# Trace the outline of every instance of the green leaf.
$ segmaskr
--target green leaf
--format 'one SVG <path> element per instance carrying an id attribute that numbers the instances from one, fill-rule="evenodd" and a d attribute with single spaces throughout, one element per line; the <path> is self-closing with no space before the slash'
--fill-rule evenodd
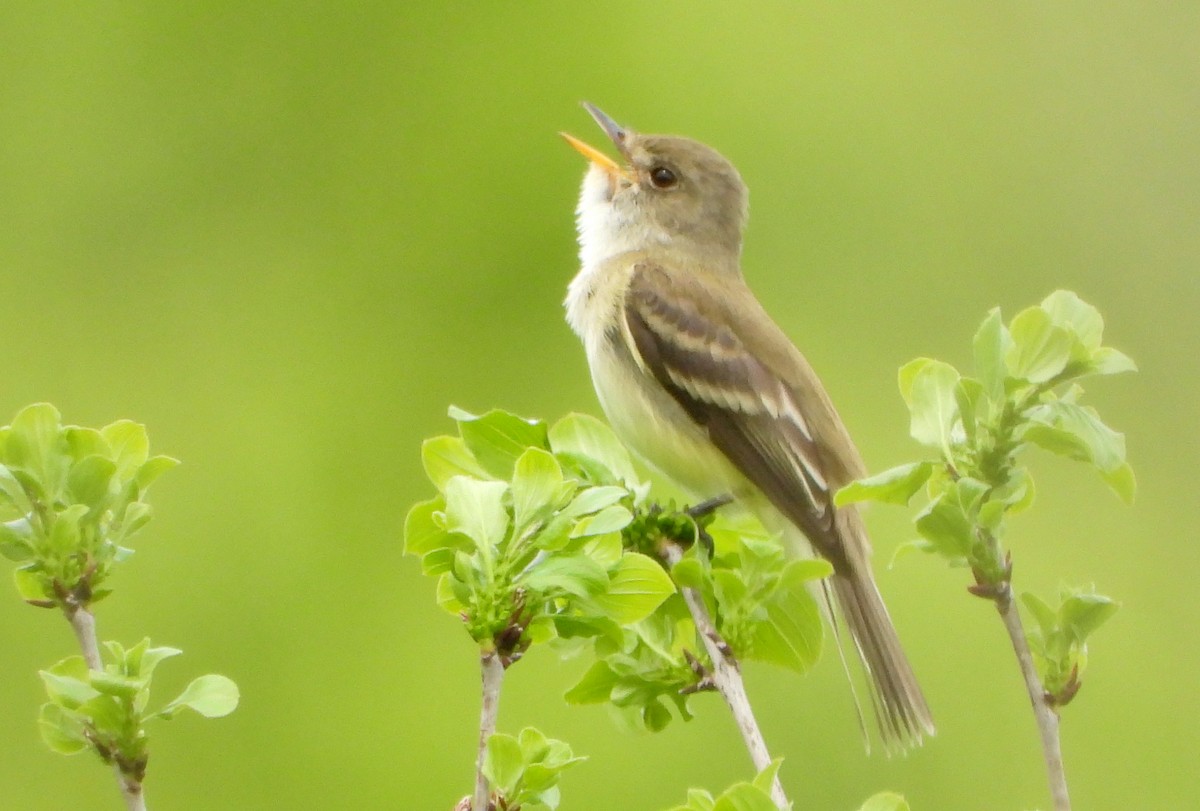
<path id="1" fill-rule="evenodd" d="M 646 729 L 651 732 L 660 732 L 667 727 L 672 719 L 669 709 L 657 696 L 646 702 L 642 709 L 642 721 Z"/>
<path id="2" fill-rule="evenodd" d="M 463 476 L 455 476 L 445 484 L 445 513 L 447 530 L 461 533 L 474 540 L 481 549 L 496 547 L 503 541 L 509 524 L 509 519 L 503 505 L 503 498 L 508 488 L 507 483 L 500 481 L 483 481 Z"/>
<path id="3" fill-rule="evenodd" d="M 506 798 L 510 808 L 549 808 L 557 806 L 559 797 L 557 786 L 563 771 L 586 759 L 581 757 L 575 757 L 570 747 L 562 741 L 546 738 L 538 729 L 527 727 L 520 731 L 518 738 L 525 766 L 519 782 L 518 794 Z"/>
<path id="4" fill-rule="evenodd" d="M 660 565 L 650 558 L 639 553 L 626 553 L 611 574 L 611 578 L 607 591 L 597 596 L 596 601 L 612 620 L 623 625 L 631 624 L 647 617 L 668 597 L 675 592 L 674 584 Z"/>
<path id="5" fill-rule="evenodd" d="M 1100 347 L 1092 353 L 1089 366 L 1092 373 L 1102 375 L 1111 375 L 1137 371 L 1137 365 L 1132 359 L 1120 351 L 1110 347 Z"/>
<path id="6" fill-rule="evenodd" d="M 97 455 L 111 459 L 113 455 L 112 449 L 99 430 L 91 428 L 71 425 L 63 427 L 62 432 L 66 440 L 70 456 L 77 461 L 91 455 Z"/>
<path id="7" fill-rule="evenodd" d="M 26 514 L 32 509 L 25 488 L 21 482 L 6 465 L 0 464 L 0 506 L 6 501 L 16 508 L 17 513 Z"/>
<path id="8" fill-rule="evenodd" d="M 910 811 L 910 807 L 903 796 L 890 792 L 884 792 L 875 795 L 868 799 L 861 807 L 858 811 Z"/>
<path id="9" fill-rule="evenodd" d="M 513 736 L 501 733 L 495 733 L 487 741 L 483 767 L 483 771 L 493 789 L 506 796 L 511 794 L 520 780 L 525 764 L 519 742 Z"/>
<path id="10" fill-rule="evenodd" d="M 561 614 L 555 614 L 552 618 L 557 636 L 565 640 L 571 640 L 589 638 L 594 639 L 599 638 L 610 648 L 616 648 L 622 645 L 626 638 L 623 629 L 614 622 L 606 617 L 593 616 L 573 616 Z"/>
<path id="11" fill-rule="evenodd" d="M 1073 291 L 1058 290 L 1046 297 L 1040 305 L 1049 317 L 1053 324 L 1074 334 L 1089 352 L 1098 349 L 1101 344 L 1104 325 L 1103 318 L 1096 308 L 1080 299 Z"/>
<path id="12" fill-rule="evenodd" d="M 448 572 L 452 569 L 456 554 L 461 550 L 456 547 L 443 547 L 432 551 L 422 556 L 421 560 L 422 572 L 428 576 L 438 576 Z"/>
<path id="13" fill-rule="evenodd" d="M 733 785 L 718 797 L 713 807 L 713 811 L 778 811 L 778 808 L 767 792 L 753 784 L 744 782 Z"/>
<path id="14" fill-rule="evenodd" d="M 1071 333 L 1053 323 L 1049 314 L 1040 307 L 1030 307 L 1018 314 L 1011 323 L 1010 330 L 1013 344 L 1006 353 L 1006 365 L 1011 376 L 1036 384 L 1043 383 L 1050 380 L 1062 372 L 1071 359 L 1074 340 Z"/>
<path id="15" fill-rule="evenodd" d="M 1092 408 L 1060 400 L 1037 407 L 1030 415 L 1031 422 L 1024 431 L 1023 438 L 1051 452 L 1081 461 L 1091 462 L 1101 472 L 1113 472 L 1125 463 L 1125 444 L 1124 435 L 1110 428 L 1102 422 L 1097 412 Z"/>
<path id="16" fill-rule="evenodd" d="M 1136 493 L 1136 479 L 1130 465 L 1126 463 L 1111 471 L 1102 471 L 1101 476 L 1113 491 L 1128 505 L 1133 505 Z"/>
<path id="17" fill-rule="evenodd" d="M 756 775 L 752 782 L 754 786 L 769 794 L 780 769 L 782 762 L 782 758 L 776 758 L 765 768 Z"/>
<path id="18" fill-rule="evenodd" d="M 609 427 L 594 417 L 572 413 L 557 422 L 549 429 L 549 442 L 554 454 L 564 453 L 579 455 L 595 461 L 612 473 L 617 480 L 634 486 L 638 481 L 629 453 Z"/>
<path id="19" fill-rule="evenodd" d="M 954 392 L 961 422 L 966 441 L 971 444 L 975 442 L 978 424 L 986 419 L 989 411 L 988 400 L 984 387 L 977 379 L 966 377 L 961 377 L 956 386 Z"/>
<path id="20" fill-rule="evenodd" d="M 45 402 L 28 406 L 20 411 L 13 419 L 4 445 L 5 461 L 9 466 L 22 468 L 40 483 L 47 496 L 52 497 L 56 495 L 61 475 L 64 471 L 66 459 L 62 457 L 59 447 L 61 427 L 61 418 L 57 408 Z"/>
<path id="21" fill-rule="evenodd" d="M 601 594 L 609 584 L 608 575 L 600 565 L 584 555 L 563 556 L 557 555 L 542 559 L 520 576 L 519 582 L 528 589 L 543 594 L 557 590 L 579 597 L 585 597 Z"/>
<path id="22" fill-rule="evenodd" d="M 617 564 L 624 551 L 621 532 L 611 532 L 598 535 L 589 535 L 579 548 L 580 553 L 597 563 L 607 571 Z"/>
<path id="23" fill-rule="evenodd" d="M 584 518 L 577 523 L 571 534 L 572 538 L 586 537 L 619 531 L 628 525 L 633 519 L 632 513 L 622 505 L 611 505 L 592 515 Z"/>
<path id="24" fill-rule="evenodd" d="M 438 436 L 424 441 L 422 445 L 422 461 L 427 476 L 439 490 L 444 490 L 448 481 L 456 476 L 467 476 L 484 479 L 491 478 L 482 467 L 468 449 L 462 438 L 449 436 Z"/>
<path id="25" fill-rule="evenodd" d="M 623 487 L 610 485 L 586 487 L 579 492 L 563 511 L 570 516 L 580 516 L 598 511 L 619 501 L 628 495 L 629 491 Z"/>
<path id="26" fill-rule="evenodd" d="M 75 504 L 61 511 L 52 526 L 49 538 L 49 547 L 61 556 L 65 556 L 83 551 L 81 545 L 80 521 L 88 511 L 88 506 L 80 504 Z"/>
<path id="27" fill-rule="evenodd" d="M 54 703 L 47 703 L 42 705 L 39 715 L 38 724 L 42 739 L 52 751 L 66 755 L 74 754 L 89 749 L 91 745 L 86 735 L 83 721 L 75 714 Z"/>
<path id="28" fill-rule="evenodd" d="M 458 422 L 460 433 L 467 447 L 486 471 L 499 478 L 508 479 L 512 477 L 516 460 L 530 447 L 548 450 L 547 431 L 545 424 L 535 420 L 528 420 L 502 410 L 493 409 L 480 417 L 453 406 L 449 409 L 449 415 Z"/>
<path id="29" fill-rule="evenodd" d="M 993 308 L 984 320 L 974 336 L 973 344 L 974 366 L 977 377 L 993 402 L 998 402 L 1003 399 L 1005 378 L 1007 373 L 1005 359 L 1013 340 L 1002 321 L 1000 308 Z"/>
<path id="30" fill-rule="evenodd" d="M 100 694 L 90 684 L 91 674 L 82 656 L 71 656 L 61 660 L 47 670 L 38 671 L 50 700 L 69 708 L 74 708 Z"/>
<path id="31" fill-rule="evenodd" d="M 545 518 L 558 506 L 563 484 L 563 475 L 558 462 L 552 454 L 539 448 L 530 447 L 515 461 L 511 488 L 515 526 L 520 530 L 534 522 Z"/>
<path id="32" fill-rule="evenodd" d="M 230 678 L 217 674 L 209 674 L 194 679 L 181 694 L 158 713 L 159 717 L 170 718 L 184 708 L 188 708 L 205 717 L 214 718 L 225 716 L 234 711 L 240 701 L 238 686 Z"/>
<path id="33" fill-rule="evenodd" d="M 117 474 L 123 481 L 133 477 L 141 466 L 148 461 L 149 443 L 144 425 L 128 420 L 120 420 L 101 428 L 100 433 L 112 450 L 112 459 L 116 466 Z"/>
<path id="34" fill-rule="evenodd" d="M 917 530 L 939 553 L 953 561 L 970 559 L 975 540 L 974 528 L 980 504 L 987 491 L 987 485 L 974 479 L 965 477 L 950 484 L 947 489 L 921 511 L 915 520 Z"/>
<path id="35" fill-rule="evenodd" d="M 1034 481 L 1026 469 L 1018 467 L 1014 469 L 1006 482 L 992 491 L 989 495 L 989 503 L 996 502 L 1004 506 L 1007 513 L 1016 514 L 1028 509 L 1034 502 L 1036 494 Z"/>
<path id="36" fill-rule="evenodd" d="M 898 544 L 888 562 L 887 567 L 890 570 L 896 565 L 898 561 L 914 552 L 934 553 L 938 551 L 932 544 L 923 538 L 917 538 Z"/>
<path id="37" fill-rule="evenodd" d="M 901 369 L 900 374 L 902 392 L 909 407 L 911 416 L 910 433 L 916 441 L 929 447 L 940 449 L 945 456 L 951 456 L 950 448 L 952 431 L 959 416 L 958 405 L 955 392 L 960 376 L 957 370 L 948 364 L 924 357 L 911 362 Z"/>
<path id="38" fill-rule="evenodd" d="M 450 571 L 452 555 L 449 555 L 449 561 L 439 566 L 436 572 L 424 567 L 423 560 L 423 570 L 426 575 L 440 574 L 436 585 L 435 598 L 439 607 L 453 615 L 459 615 L 466 607 L 466 601 L 460 597 L 460 591 L 463 587 Z"/>
<path id="39" fill-rule="evenodd" d="M 875 501 L 906 506 L 914 494 L 919 491 L 933 471 L 933 462 L 923 461 L 898 466 L 872 476 L 852 482 L 839 490 L 835 496 L 835 504 L 840 507 L 853 503 L 865 501 Z"/>
<path id="40" fill-rule="evenodd" d="M 47 586 L 47 577 L 37 564 L 28 564 L 14 569 L 14 580 L 17 592 L 22 599 L 28 601 L 39 601 L 50 600 L 57 603 L 57 598 Z"/>
<path id="41" fill-rule="evenodd" d="M 129 739 L 130 730 L 134 729 L 141 719 L 140 708 L 136 708 L 128 702 L 111 695 L 100 695 L 85 704 L 75 711 L 91 727 L 104 737 Z M 143 690 L 142 696 L 147 695 Z"/>
<path id="42" fill-rule="evenodd" d="M 608 701 L 610 695 L 617 682 L 617 676 L 605 661 L 595 661 L 575 685 L 564 694 L 564 699 L 570 704 L 577 705 L 603 703 Z"/>
<path id="43" fill-rule="evenodd" d="M 132 699 L 144 685 L 138 679 L 108 672 L 92 672 L 90 680 L 90 685 L 103 694 L 124 699 Z"/>
<path id="44" fill-rule="evenodd" d="M 700 589 L 704 588 L 707 569 L 706 563 L 689 551 L 681 560 L 672 567 L 671 572 L 672 578 L 680 588 L 693 588 Z"/>
<path id="45" fill-rule="evenodd" d="M 550 752 L 549 740 L 541 731 L 533 727 L 525 727 L 518 734 L 517 738 L 522 754 L 523 761 L 528 764 L 542 762 Z"/>
<path id="46" fill-rule="evenodd" d="M 164 646 L 152 647 L 146 646 L 139 658 L 136 674 L 142 678 L 150 678 L 159 663 L 165 660 L 183 654 L 180 649 Z"/>
<path id="47" fill-rule="evenodd" d="M 139 493 L 143 493 L 164 473 L 178 466 L 180 461 L 172 457 L 164 455 L 157 455 L 150 458 L 137 469 L 134 477 Z"/>
<path id="48" fill-rule="evenodd" d="M 825 561 L 794 560 L 789 562 L 783 572 L 779 586 L 766 605 L 766 621 L 755 623 L 749 657 L 783 666 L 800 673 L 806 672 L 819 659 L 824 637 L 824 621 L 820 610 L 807 585 L 813 578 L 814 567 L 809 567 L 810 563 L 824 564 L 818 577 L 832 573 L 832 567 Z"/>
<path id="49" fill-rule="evenodd" d="M 68 477 L 68 484 L 73 500 L 94 509 L 102 508 L 111 491 L 112 480 L 117 468 L 111 460 L 97 455 L 84 457 L 71 467 Z"/>
<path id="50" fill-rule="evenodd" d="M 533 544 L 539 548 L 550 551 L 558 551 L 566 547 L 570 540 L 570 533 L 576 523 L 575 519 L 563 510 L 552 515 L 549 520 L 544 523 L 533 537 Z"/>
<path id="51" fill-rule="evenodd" d="M 139 501 L 128 504 L 121 518 L 121 539 L 129 538 L 151 520 L 154 512 L 148 503 Z"/>
<path id="52" fill-rule="evenodd" d="M 525 636 L 533 646 L 547 643 L 557 638 L 557 632 L 553 617 L 547 614 L 538 614 L 532 618 L 526 626 Z"/>
<path id="53" fill-rule="evenodd" d="M 1034 618 L 1043 634 L 1048 635 L 1058 624 L 1058 612 L 1035 594 L 1031 592 L 1024 592 L 1021 596 L 1022 602 Z"/>
<path id="54" fill-rule="evenodd" d="M 440 497 L 415 504 L 409 511 L 405 519 L 404 534 L 404 554 L 422 556 L 436 549 L 447 547 L 449 543 L 448 534 L 436 516 L 444 510 L 445 506 L 444 500 Z"/>
<path id="55" fill-rule="evenodd" d="M 25 562 L 34 557 L 34 544 L 32 532 L 32 527 L 28 518 L 20 518 L 0 524 L 0 555 L 14 562 Z"/>
<path id="56" fill-rule="evenodd" d="M 1068 631 L 1076 643 L 1083 643 L 1096 630 L 1115 614 L 1118 609 L 1118 604 L 1106 596 L 1092 593 L 1074 593 L 1066 596 L 1059 611 L 1064 629 Z"/>
<path id="57" fill-rule="evenodd" d="M 117 663 L 122 663 L 125 661 L 126 653 L 125 649 L 119 642 L 111 640 L 101 642 L 101 646 L 104 650 L 105 658 Z"/>

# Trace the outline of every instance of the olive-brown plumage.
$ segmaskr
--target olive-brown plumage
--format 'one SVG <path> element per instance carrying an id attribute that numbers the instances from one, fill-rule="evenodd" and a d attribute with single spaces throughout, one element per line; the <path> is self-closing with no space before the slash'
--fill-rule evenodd
<path id="1" fill-rule="evenodd" d="M 865 472 L 861 458 L 813 369 L 747 288 L 740 271 L 740 252 L 747 211 L 747 189 L 733 166 L 714 150 L 687 138 L 635 134 L 588 106 L 624 157 L 625 166 L 570 138 L 592 161 L 577 208 L 582 268 L 571 284 L 567 300 L 568 320 L 584 342 L 599 399 L 616 432 L 646 460 L 702 499 L 730 493 L 800 552 L 805 545 L 833 565 L 830 587 L 871 682 L 874 707 L 884 742 L 904 747 L 933 732 L 932 718 L 871 574 L 869 541 L 856 508 L 836 508 L 831 495 Z"/>

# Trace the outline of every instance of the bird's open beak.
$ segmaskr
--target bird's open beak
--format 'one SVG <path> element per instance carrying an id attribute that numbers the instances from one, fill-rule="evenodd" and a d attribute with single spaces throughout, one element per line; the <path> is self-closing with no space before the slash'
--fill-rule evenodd
<path id="1" fill-rule="evenodd" d="M 569 144 L 586 158 L 606 172 L 610 177 L 630 180 L 629 172 L 614 160 L 596 148 L 566 133 L 559 133 Z M 624 143 L 626 135 L 625 131 L 612 119 L 596 107 L 584 101 L 583 105 L 623 154 L 625 150 Z"/>

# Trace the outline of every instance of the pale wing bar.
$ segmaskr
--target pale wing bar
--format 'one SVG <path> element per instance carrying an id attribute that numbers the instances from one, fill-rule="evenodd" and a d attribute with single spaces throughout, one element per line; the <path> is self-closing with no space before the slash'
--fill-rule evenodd
<path id="1" fill-rule="evenodd" d="M 666 275 L 643 267 L 635 271 L 624 305 L 627 327 L 643 364 L 691 417 L 707 430 L 712 441 L 786 516 L 797 524 L 835 567 L 844 555 L 834 527 L 828 484 L 819 465 L 820 454 L 807 425 L 784 384 L 744 348 L 735 334 L 724 326 L 704 317 L 698 303 L 677 287 L 659 292 L 654 282 L 667 283 Z"/>

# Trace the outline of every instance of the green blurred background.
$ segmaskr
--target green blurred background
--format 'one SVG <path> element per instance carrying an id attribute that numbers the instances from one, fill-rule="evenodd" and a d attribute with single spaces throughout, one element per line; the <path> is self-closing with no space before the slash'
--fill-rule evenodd
<path id="1" fill-rule="evenodd" d="M 1156 2 L 944 2 L 772 3 L 6 3 L 0 8 L 0 172 L 1 422 L 29 401 L 52 400 L 70 422 L 96 426 L 125 416 L 147 423 L 155 450 L 184 460 L 153 492 L 157 515 L 99 611 L 101 636 L 178 645 L 186 654 L 160 670 L 164 698 L 199 672 L 226 672 L 242 686 L 243 706 L 225 721 L 178 720 L 153 742 L 147 797 L 153 809 L 446 809 L 469 788 L 478 699 L 475 653 L 399 543 L 406 506 L 430 494 L 418 461 L 421 438 L 449 430 L 448 403 L 554 418 L 570 410 L 598 411 L 580 351 L 559 306 L 576 266 L 572 211 L 583 164 L 555 131 L 603 140 L 577 102 L 587 98 L 637 129 L 686 133 L 717 146 L 743 171 L 754 201 L 744 263 L 751 284 L 819 369 L 874 471 L 913 455 L 894 370 L 919 353 L 967 363 L 970 334 L 991 305 L 1012 313 L 1058 287 L 1073 288 L 1108 316 L 1108 341 L 1140 361 L 1140 375 L 1094 382 L 1090 399 L 1127 438 L 1142 490 L 1136 507 L 1125 510 L 1086 467 L 1039 459 L 1039 505 L 1013 527 L 1017 585 L 1050 594 L 1060 584 L 1093 581 L 1125 608 L 1096 638 L 1083 691 L 1064 721 L 1068 775 L 1079 809 L 1169 809 L 1194 805 L 1200 605 L 1195 594 L 1196 312 L 1200 296 L 1200 5 Z M 908 758 L 864 757 L 839 668 L 829 656 L 806 678 L 751 665 L 747 676 L 798 809 L 847 809 L 884 787 L 906 792 L 916 810 L 1027 809 L 1048 804 L 1033 720 L 995 612 L 965 594 L 966 575 L 916 557 L 884 570 L 892 549 L 912 536 L 904 510 L 872 511 L 880 581 L 939 720 L 938 738 Z M 500 726 L 535 724 L 592 758 L 565 778 L 564 809 L 659 809 L 681 800 L 689 784 L 718 789 L 750 772 L 731 722 L 714 696 L 695 700 L 701 718 L 653 737 L 617 732 L 602 708 L 566 708 L 559 697 L 583 666 L 538 651 L 509 674 Z M 0 604 L 0 808 L 41 810 L 120 807 L 110 773 L 89 760 L 52 756 L 37 739 L 38 669 L 74 650 L 62 618 L 24 606 L 10 589 Z"/>

